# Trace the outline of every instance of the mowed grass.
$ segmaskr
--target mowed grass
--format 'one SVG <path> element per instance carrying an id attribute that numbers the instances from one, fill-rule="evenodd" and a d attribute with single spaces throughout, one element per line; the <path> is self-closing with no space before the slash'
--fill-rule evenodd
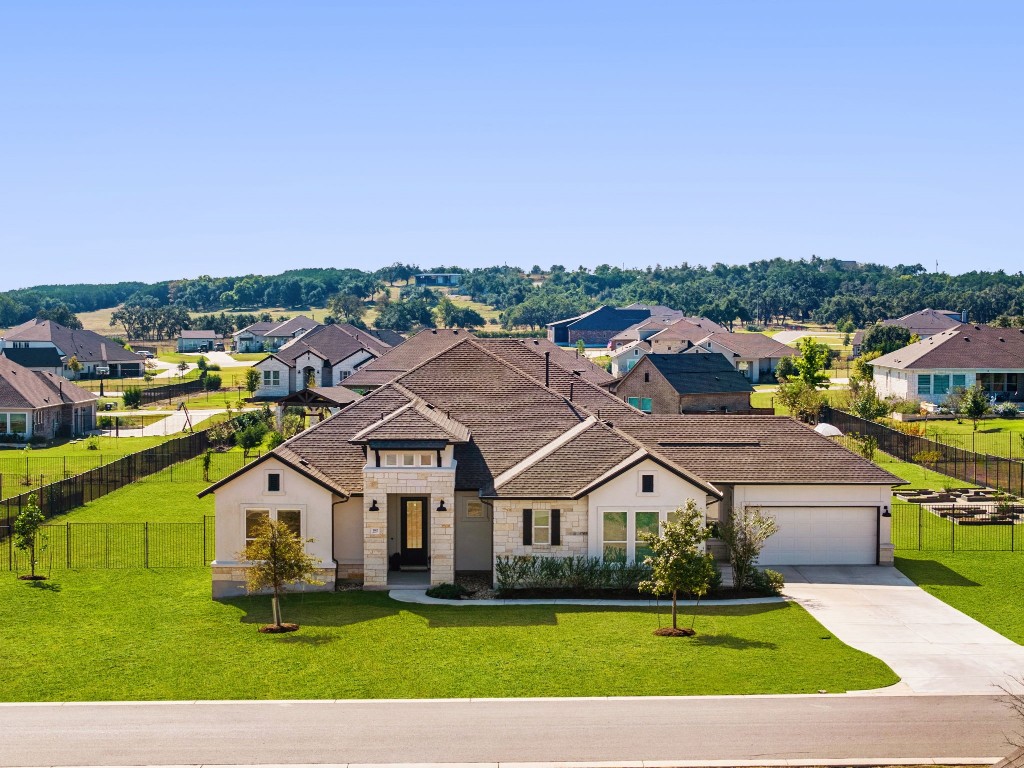
<path id="1" fill-rule="evenodd" d="M 0 578 L 0 600 L 18 620 L 0 623 L 0 642 L 7 658 L 19 660 L 5 668 L 0 696 L 9 701 L 490 697 L 798 693 L 876 688 L 897 682 L 885 664 L 836 640 L 798 605 L 788 603 L 700 608 L 695 639 L 657 638 L 651 632 L 667 620 L 664 609 L 603 609 L 561 606 L 468 607 L 416 606 L 397 603 L 383 593 L 355 592 L 294 594 L 283 603 L 284 619 L 303 625 L 298 633 L 276 636 L 256 631 L 271 618 L 268 597 L 243 597 L 221 602 L 211 601 L 209 570 L 62 571 L 41 585 Z"/>
<path id="2" fill-rule="evenodd" d="M 897 550 L 896 567 L 929 593 L 1019 644 L 1024 644 L 1024 576 L 1024 552 L 953 552 Z"/>
<path id="3" fill-rule="evenodd" d="M 93 457 L 101 454 L 124 455 L 137 452 L 160 444 L 180 435 L 175 434 L 166 436 L 136 437 L 109 437 L 101 436 L 73 441 L 69 441 L 49 447 L 41 448 L 34 447 L 27 451 L 0 451 L 0 460 L 16 453 L 23 460 L 26 455 L 30 458 L 35 457 L 43 457 L 84 456 Z M 96 440 L 97 449 L 89 449 L 90 440 Z"/>

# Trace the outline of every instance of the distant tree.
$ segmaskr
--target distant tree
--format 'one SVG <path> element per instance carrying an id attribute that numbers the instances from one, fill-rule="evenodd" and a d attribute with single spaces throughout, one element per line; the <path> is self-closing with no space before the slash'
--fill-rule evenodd
<path id="1" fill-rule="evenodd" d="M 677 619 L 677 600 L 680 592 L 695 595 L 699 601 L 708 591 L 716 573 L 713 556 L 703 551 L 701 546 L 711 535 L 711 529 L 705 524 L 705 517 L 693 499 L 687 499 L 684 507 L 677 509 L 669 521 L 661 523 L 660 534 L 642 534 L 643 540 L 652 551 L 651 555 L 645 558 L 644 564 L 652 569 L 650 578 L 641 582 L 639 586 L 641 591 L 659 595 L 670 593 L 672 598 L 671 616 L 672 620 L 671 632 L 659 630 L 654 634 L 693 635 L 693 620 L 689 630 L 679 630 Z"/>
<path id="2" fill-rule="evenodd" d="M 37 311 L 36 317 L 41 320 L 50 320 L 71 329 L 82 329 L 83 326 L 80 320 L 64 302 L 51 300 L 45 303 L 47 305 Z"/>
<path id="3" fill-rule="evenodd" d="M 72 356 L 67 362 L 67 368 L 76 374 L 80 372 L 83 368 L 83 366 L 76 356 Z"/>
<path id="4" fill-rule="evenodd" d="M 987 395 L 982 388 L 980 384 L 975 384 L 964 392 L 960 408 L 962 415 L 971 420 L 975 431 L 977 430 L 978 423 L 991 409 L 991 405 Z"/>
<path id="5" fill-rule="evenodd" d="M 285 524 L 274 520 L 268 520 L 257 527 L 254 537 L 236 557 L 251 564 L 246 569 L 246 584 L 248 593 L 255 593 L 267 589 L 272 591 L 272 623 L 271 628 L 265 627 L 260 631 L 289 631 L 299 628 L 295 624 L 285 625 L 282 620 L 280 598 L 288 585 L 301 581 L 315 585 L 324 584 L 316 578 L 316 571 L 322 560 L 311 556 L 305 551 L 305 544 L 314 543 L 314 539 L 304 540 Z"/>
<path id="6" fill-rule="evenodd" d="M 331 296 L 328 300 L 328 309 L 334 317 L 339 318 L 343 321 L 362 327 L 363 323 L 363 318 L 367 310 L 365 303 L 360 297 L 350 293 L 339 293 Z"/>
<path id="7" fill-rule="evenodd" d="M 800 353 L 794 361 L 797 373 L 797 378 L 808 386 L 815 389 L 828 389 L 831 382 L 825 371 L 831 362 L 831 351 L 827 345 L 815 342 L 812 338 L 807 337 L 798 341 L 798 349 Z"/>
<path id="8" fill-rule="evenodd" d="M 142 404 L 142 388 L 138 386 L 125 386 L 122 395 L 125 408 L 132 409 L 140 408 Z"/>
<path id="9" fill-rule="evenodd" d="M 29 497 L 25 506 L 15 519 L 13 525 L 13 540 L 16 548 L 28 554 L 30 569 L 30 577 L 32 581 L 36 579 L 37 552 L 46 546 L 45 536 L 41 536 L 40 531 L 45 522 L 45 518 L 38 504 L 36 494 L 32 493 Z"/>
<path id="10" fill-rule="evenodd" d="M 899 326 L 877 324 L 866 330 L 861 346 L 861 353 L 879 352 L 881 354 L 887 354 L 904 347 L 911 343 L 912 335 L 909 329 Z"/>
<path id="11" fill-rule="evenodd" d="M 850 405 L 851 412 L 863 419 L 870 421 L 888 416 L 892 409 L 891 404 L 878 396 L 877 391 L 873 384 L 867 384 L 860 387 L 857 394 L 852 399 Z"/>
<path id="12" fill-rule="evenodd" d="M 212 449 L 208 449 L 204 452 L 202 461 L 203 473 L 203 478 L 204 482 L 210 482 L 210 472 L 213 453 Z"/>
<path id="13" fill-rule="evenodd" d="M 576 348 L 577 352 L 581 357 L 585 355 L 586 346 L 584 341 L 582 338 L 577 340 Z"/>
<path id="14" fill-rule="evenodd" d="M 797 370 L 792 356 L 786 356 L 779 359 L 775 373 L 777 380 L 781 382 L 785 382 L 797 376 Z"/>
<path id="15" fill-rule="evenodd" d="M 788 409 L 792 417 L 805 422 L 817 422 L 826 403 L 824 394 L 808 385 L 801 380 L 797 379 L 780 385 L 776 394 L 776 398 L 784 407 Z"/>
<path id="16" fill-rule="evenodd" d="M 204 389 L 207 391 L 216 391 L 220 389 L 222 385 L 222 377 L 218 374 L 208 372 L 204 378 Z"/>
<path id="17" fill-rule="evenodd" d="M 453 320 L 458 307 L 446 296 L 442 296 L 434 309 L 434 316 L 436 321 L 437 327 L 444 328 L 453 327 Z"/>
<path id="18" fill-rule="evenodd" d="M 268 428 L 266 424 L 262 422 L 255 422 L 237 432 L 236 437 L 237 444 L 243 449 L 243 458 L 247 458 L 251 451 L 261 446 L 268 432 Z"/>
<path id="19" fill-rule="evenodd" d="M 252 397 L 261 384 L 261 372 L 257 369 L 252 367 L 246 368 L 245 377 L 245 388 L 249 393 L 250 397 Z"/>

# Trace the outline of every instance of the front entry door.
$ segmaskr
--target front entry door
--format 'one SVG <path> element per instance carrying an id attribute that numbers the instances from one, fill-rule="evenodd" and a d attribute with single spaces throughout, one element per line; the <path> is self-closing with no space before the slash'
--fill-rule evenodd
<path id="1" fill-rule="evenodd" d="M 428 542 L 429 538 L 428 521 L 427 499 L 422 497 L 415 498 L 403 497 L 401 501 L 401 563 L 403 567 L 426 567 L 428 563 Z"/>

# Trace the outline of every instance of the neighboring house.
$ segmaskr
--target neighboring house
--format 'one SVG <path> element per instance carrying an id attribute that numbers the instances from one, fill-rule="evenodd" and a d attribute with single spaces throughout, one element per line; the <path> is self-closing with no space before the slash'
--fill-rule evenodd
<path id="1" fill-rule="evenodd" d="M 979 383 L 983 390 L 996 400 L 1021 401 L 1024 397 L 1024 329 L 997 328 L 983 325 L 961 324 L 952 329 L 932 336 L 872 360 L 873 381 L 880 396 L 942 403 L 952 390 L 960 387 L 969 388 Z"/>
<path id="2" fill-rule="evenodd" d="M 63 375 L 64 365 L 58 351 L 52 347 L 37 347 L 33 348 L 17 347 L 7 347 L 0 349 L 0 354 L 20 365 L 35 371 L 50 373 L 59 376 Z"/>
<path id="3" fill-rule="evenodd" d="M 626 374 L 647 354 L 651 352 L 651 344 L 647 341 L 635 340 L 617 348 L 610 352 L 611 366 L 611 374 L 617 378 Z"/>
<path id="4" fill-rule="evenodd" d="M 655 334 L 665 329 L 675 321 L 662 318 L 649 318 L 627 328 L 610 339 L 608 346 L 612 352 L 626 345 L 638 341 L 645 341 Z"/>
<path id="5" fill-rule="evenodd" d="M 609 306 L 603 306 L 582 315 L 547 324 L 548 340 L 556 344 L 574 345 L 581 340 L 588 346 L 607 346 L 612 338 L 626 329 L 653 316 L 649 307 L 618 308 Z"/>
<path id="6" fill-rule="evenodd" d="M 261 373 L 261 385 L 254 395 L 266 399 L 277 399 L 309 387 L 330 387 L 346 379 L 366 363 L 386 353 L 391 347 L 368 333 L 348 324 L 319 325 L 293 340 L 253 366 Z"/>
<path id="7" fill-rule="evenodd" d="M 713 333 L 698 342 L 685 352 L 694 353 L 712 352 L 724 355 L 734 367 L 753 383 L 757 383 L 763 379 L 773 377 L 781 359 L 798 355 L 796 350 L 763 334 L 757 333 Z"/>
<path id="8" fill-rule="evenodd" d="M 142 375 L 144 370 L 144 357 L 127 349 L 109 338 L 88 330 L 70 329 L 50 320 L 34 319 L 8 330 L 0 340 L 0 349 L 54 349 L 60 357 L 62 366 L 61 375 L 68 379 L 87 378 L 98 376 L 121 377 L 137 377 Z M 82 366 L 81 371 L 77 373 L 66 367 L 73 356 Z"/>
<path id="9" fill-rule="evenodd" d="M 235 351 L 245 353 L 268 351 L 273 352 L 278 350 L 286 343 L 300 336 L 318 326 L 315 321 L 302 315 L 300 315 L 285 321 L 267 322 L 262 321 L 250 325 L 233 333 Z"/>
<path id="10" fill-rule="evenodd" d="M 904 327 L 921 339 L 926 339 L 936 334 L 947 331 L 967 322 L 967 311 L 959 312 L 947 310 L 935 310 L 927 308 L 898 318 L 883 320 L 879 325 Z M 861 353 L 861 348 L 867 329 L 856 332 L 852 340 L 852 356 L 857 358 Z"/>
<path id="11" fill-rule="evenodd" d="M 212 330 L 182 330 L 179 335 L 177 341 L 177 352 L 204 352 L 212 350 L 219 340 L 218 334 Z"/>
<path id="12" fill-rule="evenodd" d="M 69 437 L 86 433 L 94 429 L 98 395 L 76 386 L 61 376 L 50 372 L 39 372 L 23 367 L 4 355 L 0 357 L 0 434 L 9 440 L 11 435 L 18 440 L 47 439 L 59 436 Z"/>
<path id="13" fill-rule="evenodd" d="M 462 277 L 462 273 L 422 273 L 414 276 L 414 285 L 434 287 L 449 287 L 458 285 Z"/>
<path id="14" fill-rule="evenodd" d="M 727 329 L 705 318 L 695 318 L 682 318 L 675 321 L 662 330 L 648 337 L 653 352 L 657 354 L 666 354 L 677 353 L 685 351 L 712 333 L 728 334 Z"/>
<path id="15" fill-rule="evenodd" d="M 359 582 L 367 589 L 385 589 L 393 570 L 420 572 L 424 583 L 452 582 L 459 571 L 493 575 L 497 558 L 519 555 L 586 556 L 629 562 L 646 555 L 642 534 L 652 532 L 689 498 L 714 521 L 735 508 L 755 506 L 779 521 L 780 531 L 767 542 L 759 564 L 868 564 L 893 562 L 888 511 L 893 485 L 903 481 L 792 419 L 772 416 L 645 415 L 562 363 L 573 361 L 505 338 L 495 345 L 468 335 L 202 492 L 216 495 L 216 558 L 212 564 L 213 594 L 218 597 L 243 594 L 247 563 L 236 558 L 261 521 L 275 519 L 309 540 L 306 551 L 321 560 L 319 576 L 331 590 L 336 578 Z"/>
<path id="16" fill-rule="evenodd" d="M 749 396 L 754 390 L 749 380 L 735 368 L 726 357 L 718 353 L 700 354 L 647 354 L 624 377 L 610 385 L 609 390 L 628 404 L 646 413 L 665 414 L 720 412 L 729 413 L 752 413 Z"/>

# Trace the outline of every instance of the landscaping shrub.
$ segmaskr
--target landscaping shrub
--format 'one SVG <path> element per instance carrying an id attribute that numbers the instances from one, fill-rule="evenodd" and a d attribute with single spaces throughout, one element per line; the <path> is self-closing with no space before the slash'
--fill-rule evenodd
<path id="1" fill-rule="evenodd" d="M 97 424 L 98 428 L 103 429 L 112 429 L 114 426 L 114 418 L 109 416 L 100 416 L 97 420 Z"/>
<path id="2" fill-rule="evenodd" d="M 286 439 L 284 435 L 280 432 L 275 430 L 272 430 L 266 440 L 267 447 L 272 450 L 283 443 Z"/>
<path id="3" fill-rule="evenodd" d="M 999 405 L 996 409 L 996 415 L 1002 418 L 1011 419 L 1017 418 L 1020 414 L 1020 410 L 1017 405 L 1010 403 L 1006 403 Z"/>
<path id="4" fill-rule="evenodd" d="M 558 557 L 526 556 L 498 556 L 495 570 L 496 582 L 499 590 L 530 589 L 560 589 L 580 591 L 595 590 L 634 590 L 650 573 L 650 569 L 641 562 L 613 562 L 594 557 L 580 556 Z"/>
<path id="5" fill-rule="evenodd" d="M 207 391 L 215 391 L 220 389 L 222 384 L 222 377 L 217 374 L 209 374 L 205 375 L 204 386 Z"/>
<path id="6" fill-rule="evenodd" d="M 38 445 L 46 443 L 47 439 L 45 435 L 39 434 L 33 434 L 29 441 L 33 445 Z"/>
<path id="7" fill-rule="evenodd" d="M 141 407 L 142 403 L 142 391 L 141 387 L 135 386 L 128 386 L 124 388 L 123 395 L 124 406 L 127 408 L 133 409 Z"/>
<path id="8" fill-rule="evenodd" d="M 221 371 L 221 366 L 216 363 L 208 363 L 206 367 L 206 371 Z"/>
<path id="9" fill-rule="evenodd" d="M 749 583 L 753 589 L 767 596 L 776 596 L 780 594 L 784 583 L 784 578 L 782 574 L 772 569 L 754 569 L 750 576 Z"/>
<path id="10" fill-rule="evenodd" d="M 461 599 L 469 594 L 468 590 L 464 587 L 458 584 L 450 583 L 444 583 L 430 587 L 426 592 L 426 596 L 439 599 L 456 600 Z"/>

